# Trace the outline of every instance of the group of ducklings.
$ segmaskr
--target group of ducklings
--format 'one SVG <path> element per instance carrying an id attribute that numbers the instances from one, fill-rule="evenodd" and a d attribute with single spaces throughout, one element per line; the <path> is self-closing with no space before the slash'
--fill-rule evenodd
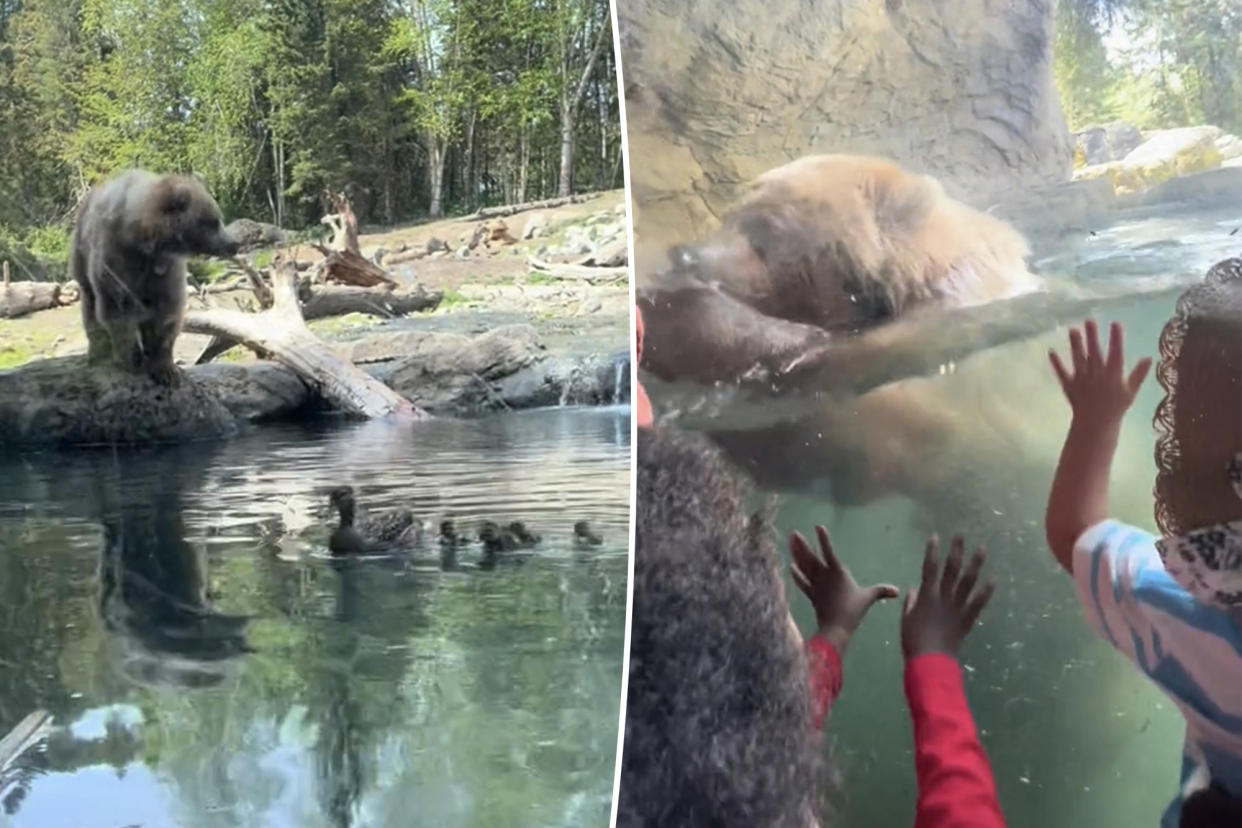
<path id="1" fill-rule="evenodd" d="M 424 526 L 410 509 L 395 509 L 360 518 L 357 513 L 354 489 L 349 486 L 338 486 L 329 493 L 329 503 L 339 514 L 339 522 L 329 537 L 329 549 L 333 555 L 342 556 L 380 553 L 417 544 L 423 539 Z M 483 548 L 483 566 L 493 566 L 502 554 L 535 547 L 541 542 L 541 536 L 532 532 L 522 521 L 514 521 L 503 526 L 495 521 L 485 520 L 477 529 L 477 539 Z M 444 559 L 455 561 L 456 549 L 472 542 L 468 536 L 460 534 L 453 520 L 445 519 L 439 525 L 439 542 Z M 581 547 L 602 545 L 604 539 L 583 519 L 574 524 L 574 545 Z"/>

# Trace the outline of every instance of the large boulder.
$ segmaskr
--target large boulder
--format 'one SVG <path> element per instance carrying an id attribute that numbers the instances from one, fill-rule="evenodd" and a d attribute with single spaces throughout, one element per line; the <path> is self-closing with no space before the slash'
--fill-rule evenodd
<path id="1" fill-rule="evenodd" d="M 288 240 L 289 234 L 277 226 L 244 218 L 236 220 L 227 226 L 226 232 L 238 242 L 241 252 L 247 252 L 257 249 L 282 244 Z"/>
<path id="2" fill-rule="evenodd" d="M 230 435 L 238 429 L 238 422 L 209 382 L 201 382 L 186 374 L 176 389 L 157 385 L 144 375 L 129 375 L 105 369 L 88 369 L 84 356 L 75 356 L 38 361 L 10 371 L 0 371 L 0 446 L 47 446 L 133 444 L 192 441 Z"/>
<path id="3" fill-rule="evenodd" d="M 1231 134 L 1222 134 L 1215 140 L 1215 145 L 1223 160 L 1227 161 L 1239 158 L 1242 158 L 1242 140 L 1236 136 Z"/>
<path id="4" fill-rule="evenodd" d="M 988 0 L 828 0 L 815 4 L 753 0 L 706 0 L 697 4 L 635 0 L 619 5 L 633 189 L 639 209 L 635 229 L 645 247 L 704 236 L 754 176 L 805 154 L 836 152 L 882 155 L 943 179 L 952 195 L 984 207 L 1003 191 L 1066 180 L 1071 170 L 1072 148 L 1051 73 L 1053 2 L 995 3 Z"/>
<path id="5" fill-rule="evenodd" d="M 1116 121 L 1105 125 L 1089 127 L 1074 134 L 1075 148 L 1075 168 L 1104 164 L 1120 160 L 1143 143 L 1142 133 L 1136 126 L 1124 121 Z"/>
<path id="6" fill-rule="evenodd" d="M 1215 140 L 1222 134 L 1217 127 L 1185 127 L 1159 131 L 1150 136 L 1145 142 L 1127 155 L 1121 162 L 1148 186 L 1179 177 L 1201 172 L 1219 167 L 1222 159 Z"/>

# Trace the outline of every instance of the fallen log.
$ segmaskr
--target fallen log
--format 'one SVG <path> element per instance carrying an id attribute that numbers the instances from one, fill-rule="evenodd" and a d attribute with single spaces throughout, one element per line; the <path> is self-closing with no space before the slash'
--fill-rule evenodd
<path id="1" fill-rule="evenodd" d="M 602 267 L 567 264 L 549 263 L 532 257 L 528 259 L 529 268 L 537 272 L 542 273 L 557 279 L 583 281 L 590 283 L 615 281 L 628 278 L 628 267 Z"/>
<path id="2" fill-rule="evenodd" d="M 375 287 L 381 285 L 395 287 L 399 284 L 386 273 L 382 268 L 355 252 L 342 250 L 332 250 L 316 243 L 315 247 L 326 257 L 320 264 L 319 278 L 324 281 L 361 287 Z"/>
<path id="3" fill-rule="evenodd" d="M 31 313 L 56 307 L 62 304 L 60 284 L 53 282 L 37 282 L 33 281 L 11 282 L 8 261 L 3 263 L 3 275 L 0 284 L 0 318 L 17 318 Z"/>
<path id="4" fill-rule="evenodd" d="M 438 291 L 429 291 L 421 286 L 406 290 L 392 290 L 381 287 L 365 288 L 350 286 L 322 286 L 302 297 L 302 315 L 306 321 L 352 313 L 362 313 L 387 318 L 403 316 L 411 313 L 436 309 L 444 295 Z"/>
<path id="5" fill-rule="evenodd" d="M 475 221 L 490 218 L 511 216 L 523 212 L 539 209 L 546 209 L 588 202 L 599 197 L 600 193 L 589 193 L 548 199 L 511 205 L 507 205 L 487 208 L 481 208 L 474 213 L 464 217 L 459 221 Z"/>
<path id="6" fill-rule="evenodd" d="M 283 261 L 274 269 L 272 279 L 273 307 L 257 314 L 221 309 L 191 312 L 186 315 L 183 328 L 186 332 L 234 339 L 259 354 L 272 358 L 293 370 L 325 399 L 351 414 L 374 419 L 396 414 L 421 419 L 428 415 L 392 389 L 326 347 L 306 326 L 297 294 L 297 270 L 291 263 Z"/>

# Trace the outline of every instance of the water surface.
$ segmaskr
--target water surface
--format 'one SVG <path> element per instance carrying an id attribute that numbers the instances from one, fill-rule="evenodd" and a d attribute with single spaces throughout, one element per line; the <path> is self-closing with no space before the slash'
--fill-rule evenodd
<path id="1" fill-rule="evenodd" d="M 406 426 L 332 424 L 266 427 L 231 441 L 135 451 L 96 451 L 0 457 L 0 735 L 36 707 L 50 710 L 57 724 L 48 742 L 0 777 L 0 826 L 63 826 L 577 826 L 606 825 L 611 797 L 623 655 L 629 486 L 629 411 L 549 409 L 469 421 L 438 420 Z M 527 560 L 480 572 L 477 546 L 461 550 L 457 571 L 443 571 L 434 541 L 404 556 L 343 564 L 328 559 L 326 490 L 339 482 L 355 485 L 362 509 L 408 506 L 431 521 L 450 516 L 465 528 L 487 519 L 527 521 L 544 538 Z M 571 544 L 572 524 L 589 519 L 605 538 L 604 545 L 581 551 Z"/>

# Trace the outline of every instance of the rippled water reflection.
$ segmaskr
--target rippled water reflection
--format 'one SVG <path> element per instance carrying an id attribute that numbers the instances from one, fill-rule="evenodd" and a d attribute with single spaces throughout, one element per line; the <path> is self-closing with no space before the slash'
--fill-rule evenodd
<path id="1" fill-rule="evenodd" d="M 0 458 L 0 734 L 38 706 L 52 711 L 59 726 L 45 747 L 0 776 L 5 826 L 327 826 L 331 825 L 606 826 L 613 777 L 624 633 L 629 471 L 629 411 L 621 410 L 542 410 L 475 421 L 438 420 L 414 425 L 272 427 L 226 442 L 129 452 L 85 452 Z M 401 557 L 343 564 L 326 559 L 326 489 L 340 482 L 355 485 L 362 508 L 411 507 L 431 521 L 449 515 L 466 527 L 484 518 L 526 521 L 544 536 L 542 545 L 525 563 L 479 572 L 476 546 L 461 551 L 461 571 L 442 572 L 434 543 Z M 571 546 L 571 528 L 581 518 L 596 524 L 606 542 L 585 552 Z"/>

